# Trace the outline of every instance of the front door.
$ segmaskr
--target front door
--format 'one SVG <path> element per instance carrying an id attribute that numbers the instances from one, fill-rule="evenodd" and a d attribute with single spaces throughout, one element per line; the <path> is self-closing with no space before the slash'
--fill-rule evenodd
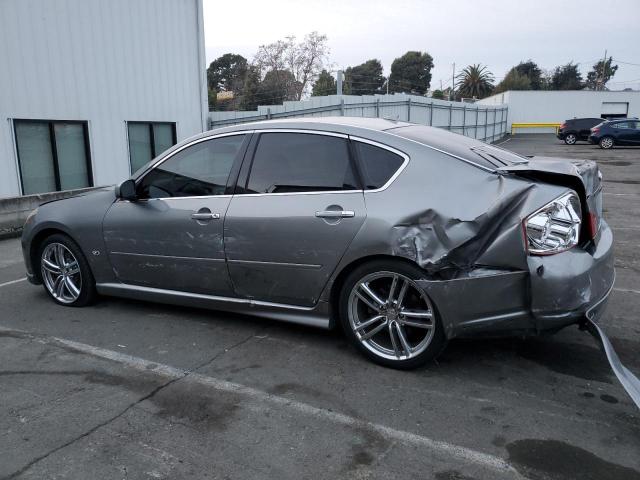
<path id="1" fill-rule="evenodd" d="M 230 275 L 238 296 L 257 300 L 310 307 L 316 303 L 329 278 L 366 217 L 363 193 L 355 177 L 346 136 L 288 132 L 261 133 L 247 178 L 239 178 L 241 182 L 230 204 L 225 223 L 225 245 Z"/>
<path id="2" fill-rule="evenodd" d="M 110 262 L 118 279 L 124 283 L 171 290 L 225 296 L 233 296 L 225 261 L 223 239 L 224 218 L 232 196 L 226 191 L 228 179 L 234 163 L 241 161 L 247 142 L 247 135 L 233 135 L 198 141 L 172 154 L 137 181 L 138 201 L 117 200 L 108 211 L 103 222 L 103 231 Z"/>

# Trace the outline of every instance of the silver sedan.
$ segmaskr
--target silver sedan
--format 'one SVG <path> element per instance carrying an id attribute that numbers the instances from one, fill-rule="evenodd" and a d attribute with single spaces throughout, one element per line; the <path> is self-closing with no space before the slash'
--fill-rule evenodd
<path id="1" fill-rule="evenodd" d="M 512 152 L 439 129 L 388 120 L 340 117 L 257 122 L 207 132 L 167 150 L 120 185 L 42 205 L 28 218 L 21 241 L 30 281 L 43 285 L 54 302 L 68 306 L 86 306 L 100 294 L 233 311 L 325 328 L 340 325 L 353 345 L 371 360 L 389 366 L 411 369 L 435 357 L 453 337 L 481 335 L 532 335 L 599 318 L 614 281 L 612 233 L 602 216 L 601 176 L 595 162 L 518 156 Z"/>

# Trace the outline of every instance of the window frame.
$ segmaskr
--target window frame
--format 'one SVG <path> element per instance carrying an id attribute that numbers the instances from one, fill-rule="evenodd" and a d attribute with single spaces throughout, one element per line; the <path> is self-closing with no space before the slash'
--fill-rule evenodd
<path id="1" fill-rule="evenodd" d="M 234 194 L 246 196 L 301 195 L 335 194 L 358 193 L 374 193 L 386 190 L 404 170 L 410 161 L 410 157 L 405 153 L 393 147 L 373 140 L 338 132 L 306 129 L 278 128 L 254 130 L 255 134 L 245 155 L 235 187 Z M 269 133 L 289 133 L 322 135 L 343 138 L 348 141 L 349 160 L 359 188 L 348 190 L 322 190 L 316 191 L 294 192 L 250 193 L 245 193 L 253 164 L 260 136 Z M 404 161 L 391 178 L 381 188 L 365 190 L 362 175 L 358 163 L 353 143 L 355 141 L 363 142 L 401 156 Z"/>
<path id="2" fill-rule="evenodd" d="M 174 197 L 142 198 L 136 201 L 145 202 L 159 200 L 175 200 L 186 199 L 209 198 L 223 198 L 233 196 L 233 193 L 241 166 L 243 163 L 253 139 L 253 130 L 244 130 L 206 136 L 191 141 L 172 150 L 166 155 L 150 165 L 135 177 L 130 177 L 134 180 L 136 192 L 143 179 L 151 172 L 178 153 L 199 143 L 210 141 L 220 138 L 231 136 L 241 135 L 246 137 L 237 158 L 232 165 L 227 182 L 224 194 L 218 195 L 192 196 Z"/>
<path id="3" fill-rule="evenodd" d="M 56 145 L 55 128 L 56 123 L 80 125 L 83 127 L 83 134 L 85 158 L 87 173 L 88 186 L 83 188 L 90 188 L 94 187 L 93 169 L 89 135 L 89 122 L 85 120 L 40 119 L 35 119 L 13 118 L 12 123 L 13 132 L 20 185 L 20 190 L 21 196 L 24 196 L 24 184 L 20 159 L 20 149 L 18 139 L 17 124 L 21 123 L 25 124 L 46 123 L 49 131 L 49 140 L 52 156 L 55 183 L 56 187 L 55 192 L 70 191 L 79 189 L 62 190 L 60 176 L 58 154 Z M 54 192 L 40 192 L 42 193 L 28 194 L 29 195 L 35 195 Z"/>
<path id="4" fill-rule="evenodd" d="M 149 129 L 149 135 L 151 151 L 151 159 L 156 158 L 161 152 L 156 152 L 155 139 L 153 129 L 153 125 L 170 125 L 172 129 L 172 139 L 173 143 L 172 147 L 177 144 L 177 122 L 165 121 L 125 121 L 126 127 L 127 148 L 129 164 L 129 170 L 130 174 L 134 174 L 131 155 L 131 146 L 129 132 L 129 124 L 148 125 Z"/>
<path id="5" fill-rule="evenodd" d="M 352 154 L 355 160 L 357 170 L 357 174 L 360 180 L 360 183 L 365 193 L 372 193 L 381 192 L 387 189 L 404 170 L 410 161 L 410 157 L 403 152 L 393 147 L 378 142 L 363 138 L 354 136 L 349 136 L 352 146 Z M 353 142 L 359 142 L 368 144 L 372 146 L 384 149 L 403 158 L 403 162 L 385 184 L 376 189 L 368 189 L 364 188 L 364 181 L 363 176 L 359 168 L 360 163 L 360 159 L 357 154 L 357 150 L 353 146 Z"/>

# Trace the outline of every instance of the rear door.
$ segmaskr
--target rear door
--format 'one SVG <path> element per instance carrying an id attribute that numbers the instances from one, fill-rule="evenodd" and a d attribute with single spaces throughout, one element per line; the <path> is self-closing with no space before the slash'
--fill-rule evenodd
<path id="1" fill-rule="evenodd" d="M 614 131 L 614 135 L 616 139 L 616 143 L 623 145 L 633 145 L 637 142 L 636 137 L 637 130 L 635 128 L 635 121 L 624 121 L 622 122 L 617 122 L 612 125 Z"/>
<path id="2" fill-rule="evenodd" d="M 234 296 L 225 262 L 223 240 L 223 222 L 231 197 L 227 184 L 234 168 L 238 167 L 248 143 L 248 135 L 236 134 L 198 141 L 172 154 L 137 181 L 138 201 L 117 200 L 108 211 L 103 222 L 103 232 L 111 264 L 118 279 L 123 283 L 170 290 L 225 296 Z"/>
<path id="3" fill-rule="evenodd" d="M 356 177 L 347 135 L 305 131 L 270 131 L 261 133 L 255 144 L 252 162 L 245 162 L 234 196 L 230 204 L 225 221 L 225 248 L 230 276 L 238 296 L 263 301 L 310 307 L 315 304 L 328 280 L 366 217 L 363 192 Z"/>
<path id="4" fill-rule="evenodd" d="M 634 144 L 640 144 L 640 121 L 637 120 L 631 123 L 634 125 L 634 134 L 632 140 Z"/>

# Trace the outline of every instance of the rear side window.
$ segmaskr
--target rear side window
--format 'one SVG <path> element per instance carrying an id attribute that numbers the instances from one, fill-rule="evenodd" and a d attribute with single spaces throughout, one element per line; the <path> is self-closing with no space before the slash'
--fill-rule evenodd
<path id="1" fill-rule="evenodd" d="M 260 136 L 247 182 L 246 193 L 279 193 L 348 190 L 358 189 L 357 184 L 351 164 L 347 139 L 325 135 L 297 133 L 265 133 Z"/>
<path id="2" fill-rule="evenodd" d="M 617 129 L 626 129 L 633 128 L 630 124 L 630 122 L 619 122 L 612 125 L 612 126 Z"/>
<path id="3" fill-rule="evenodd" d="M 393 176 L 398 170 L 404 162 L 404 158 L 388 150 L 365 143 L 356 141 L 353 142 L 355 149 L 361 174 L 362 174 L 365 189 L 377 189 L 383 187 Z"/>

